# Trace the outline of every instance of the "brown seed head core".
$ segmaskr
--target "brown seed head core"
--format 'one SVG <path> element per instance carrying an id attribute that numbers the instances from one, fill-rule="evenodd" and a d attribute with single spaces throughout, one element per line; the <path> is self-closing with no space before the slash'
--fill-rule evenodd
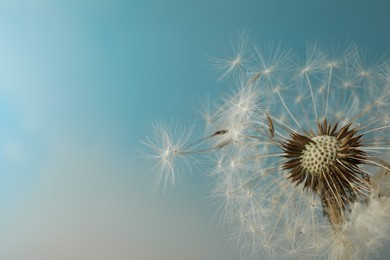
<path id="1" fill-rule="evenodd" d="M 288 179 L 297 186 L 302 183 L 304 189 L 309 189 L 318 194 L 321 199 L 324 213 L 327 217 L 334 228 L 338 229 L 345 219 L 345 211 L 350 209 L 350 204 L 358 200 L 365 200 L 371 189 L 371 184 L 366 172 L 359 167 L 366 162 L 368 157 L 366 153 L 361 149 L 361 136 L 356 128 L 352 128 L 350 123 L 338 129 L 338 123 L 331 125 L 325 120 L 321 123 L 317 123 L 317 134 L 313 131 L 307 132 L 305 131 L 301 134 L 294 132 L 290 132 L 290 138 L 286 140 L 282 143 L 282 148 L 284 152 L 284 156 L 287 160 L 283 163 L 283 168 L 288 171 Z"/>

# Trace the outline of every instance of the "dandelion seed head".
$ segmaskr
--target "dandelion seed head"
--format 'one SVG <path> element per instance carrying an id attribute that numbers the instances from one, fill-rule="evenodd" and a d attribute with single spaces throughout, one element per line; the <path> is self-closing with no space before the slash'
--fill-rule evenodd
<path id="1" fill-rule="evenodd" d="M 366 59 L 357 45 L 349 44 L 332 51 L 317 43 L 307 44 L 305 57 L 301 58 L 280 44 L 252 47 L 253 55 L 248 54 L 251 49 L 247 41 L 234 47 L 234 55 L 224 60 L 220 76 L 224 79 L 230 78 L 234 83 L 234 91 L 229 90 L 208 110 L 208 125 L 204 137 L 192 142 L 177 143 L 169 133 L 159 132 L 159 142 L 149 142 L 156 153 L 157 160 L 168 176 L 178 169 L 177 159 L 204 154 L 213 161 L 209 174 L 213 185 L 211 193 L 220 203 L 221 225 L 229 235 L 233 245 L 239 249 L 243 259 L 369 259 L 377 254 L 384 242 L 390 241 L 390 138 L 390 71 L 388 61 L 381 56 L 377 59 Z"/>

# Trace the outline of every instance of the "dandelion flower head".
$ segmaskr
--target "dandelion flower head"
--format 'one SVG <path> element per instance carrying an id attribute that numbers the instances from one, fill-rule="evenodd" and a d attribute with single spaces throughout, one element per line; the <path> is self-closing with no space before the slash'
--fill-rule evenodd
<path id="1" fill-rule="evenodd" d="M 234 50 L 233 58 L 225 59 L 217 58 L 211 59 L 220 71 L 217 78 L 226 88 L 226 95 L 216 100 L 208 114 L 204 137 L 190 140 L 189 135 L 179 141 L 185 145 L 172 144 L 167 129 L 161 125 L 155 139 L 149 139 L 148 144 L 156 154 L 154 158 L 160 169 L 159 180 L 169 177 L 171 181 L 181 170 L 189 171 L 190 159 L 180 168 L 173 161 L 197 157 L 197 162 L 210 168 L 208 177 L 213 184 L 211 193 L 220 203 L 221 225 L 230 236 L 232 243 L 240 250 L 242 259 L 370 259 L 377 256 L 384 244 L 389 242 L 390 230 L 390 113 L 390 64 L 383 55 L 372 60 L 363 56 L 359 48 L 352 44 L 331 51 L 317 43 L 308 44 L 303 58 L 279 44 L 268 44 L 264 46 L 250 46 L 249 41 L 242 41 Z"/>

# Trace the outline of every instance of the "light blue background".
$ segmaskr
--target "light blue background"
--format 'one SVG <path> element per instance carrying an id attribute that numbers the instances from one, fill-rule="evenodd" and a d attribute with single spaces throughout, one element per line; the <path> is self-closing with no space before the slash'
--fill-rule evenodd
<path id="1" fill-rule="evenodd" d="M 214 206 L 207 199 L 207 179 L 201 173 L 185 179 L 174 191 L 165 195 L 158 193 L 153 194 L 149 188 L 153 178 L 139 159 L 140 140 L 151 133 L 151 123 L 160 118 L 187 120 L 196 117 L 193 109 L 206 94 L 214 95 L 219 92 L 207 56 L 223 57 L 229 54 L 229 37 L 248 29 L 258 42 L 281 41 L 298 51 L 303 51 L 306 41 L 317 40 L 325 44 L 355 42 L 375 55 L 390 48 L 390 5 L 388 1 L 327 0 L 241 1 L 214 0 L 204 1 L 121 1 L 73 0 L 63 1 L 36 0 L 32 1 L 0 1 L 0 259 L 96 259 L 238 259 L 238 254 L 228 247 L 228 240 L 216 226 L 216 217 L 212 217 Z"/>

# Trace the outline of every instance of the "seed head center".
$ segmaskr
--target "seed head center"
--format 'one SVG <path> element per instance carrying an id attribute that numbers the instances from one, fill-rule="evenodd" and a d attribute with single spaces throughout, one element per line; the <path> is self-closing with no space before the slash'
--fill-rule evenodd
<path id="1" fill-rule="evenodd" d="M 301 156 L 301 165 L 309 174 L 316 175 L 320 175 L 323 171 L 328 171 L 329 167 L 333 165 L 336 159 L 337 154 L 339 147 L 339 142 L 336 137 L 327 135 L 319 135 L 321 136 L 316 136 L 311 139 L 313 141 L 306 144 Z"/>

